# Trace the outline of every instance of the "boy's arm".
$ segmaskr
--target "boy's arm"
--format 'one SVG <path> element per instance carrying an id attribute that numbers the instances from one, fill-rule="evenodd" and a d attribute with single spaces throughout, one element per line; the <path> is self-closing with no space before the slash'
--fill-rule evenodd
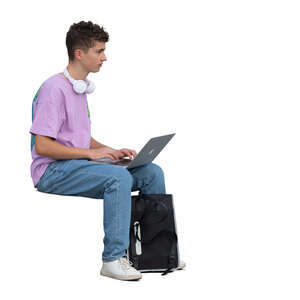
<path id="1" fill-rule="evenodd" d="M 64 159 L 90 158 L 90 151 L 89 149 L 68 147 L 61 144 L 57 142 L 53 139 L 49 137 L 46 136 L 36 135 L 35 142 L 35 149 L 37 154 L 40 155 L 52 158 L 57 160 Z"/>
<path id="2" fill-rule="evenodd" d="M 104 147 L 93 149 L 80 148 L 72 147 L 65 146 L 57 142 L 52 138 L 45 136 L 40 135 L 36 135 L 35 142 L 35 150 L 38 155 L 44 156 L 52 158 L 56 160 L 69 159 L 78 159 L 82 158 L 94 160 L 106 157 L 114 160 L 119 160 L 119 155 L 118 151 L 111 148 Z"/>

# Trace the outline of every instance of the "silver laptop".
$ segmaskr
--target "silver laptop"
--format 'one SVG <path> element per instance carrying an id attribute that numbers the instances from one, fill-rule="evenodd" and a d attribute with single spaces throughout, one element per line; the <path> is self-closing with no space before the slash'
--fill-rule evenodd
<path id="1" fill-rule="evenodd" d="M 128 159 L 124 158 L 119 160 L 112 160 L 108 158 L 103 158 L 95 160 L 93 160 L 93 162 L 110 164 L 117 165 L 130 169 L 131 168 L 138 167 L 149 163 L 153 161 L 156 157 L 168 143 L 173 137 L 176 133 L 152 138 L 147 143 L 142 149 L 136 156 L 133 160 Z"/>

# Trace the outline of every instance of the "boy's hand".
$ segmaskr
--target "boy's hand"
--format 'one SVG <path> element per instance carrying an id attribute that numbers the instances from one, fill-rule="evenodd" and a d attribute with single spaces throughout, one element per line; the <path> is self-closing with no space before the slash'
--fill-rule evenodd
<path id="1" fill-rule="evenodd" d="M 133 159 L 135 158 L 137 154 L 135 150 L 127 149 L 128 148 L 123 148 L 119 150 L 117 150 L 118 152 L 119 159 L 122 158 L 127 157 L 132 160 Z"/>
<path id="2" fill-rule="evenodd" d="M 118 150 L 113 149 L 108 147 L 102 147 L 98 148 L 90 149 L 88 151 L 88 158 L 92 160 L 95 160 L 103 158 L 109 158 L 113 160 L 117 160 L 119 159 Z"/>
<path id="3" fill-rule="evenodd" d="M 89 149 L 89 158 L 92 160 L 100 159 L 101 158 L 109 158 L 113 160 L 118 160 L 127 156 L 130 160 L 131 159 L 135 158 L 137 154 L 135 150 L 127 149 L 128 148 L 123 148 L 119 150 L 114 149 L 109 147 L 100 147 L 102 148 Z"/>

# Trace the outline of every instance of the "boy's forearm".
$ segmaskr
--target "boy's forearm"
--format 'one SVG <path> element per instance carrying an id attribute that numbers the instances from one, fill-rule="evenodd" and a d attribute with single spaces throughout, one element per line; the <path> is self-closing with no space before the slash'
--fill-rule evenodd
<path id="1" fill-rule="evenodd" d="M 110 147 L 100 143 L 93 138 L 91 137 L 90 145 L 90 149 L 100 148 L 103 147 L 107 147 L 113 149 Z"/>
<path id="2" fill-rule="evenodd" d="M 89 149 L 81 148 L 68 147 L 63 145 L 48 137 L 36 135 L 35 148 L 36 151 L 38 155 L 40 155 L 52 158 L 57 160 L 64 159 L 70 159 L 89 158 Z"/>

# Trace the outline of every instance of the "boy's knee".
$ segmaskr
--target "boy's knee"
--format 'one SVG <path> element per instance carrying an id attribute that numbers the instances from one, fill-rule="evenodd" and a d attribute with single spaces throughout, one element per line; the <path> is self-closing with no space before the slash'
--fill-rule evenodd
<path id="1" fill-rule="evenodd" d="M 133 178 L 131 174 L 126 168 L 120 167 L 120 168 L 117 173 L 109 177 L 108 184 L 108 185 L 117 184 L 128 185 L 126 186 L 132 187 L 133 183 Z"/>
<path id="2" fill-rule="evenodd" d="M 148 170 L 146 171 L 149 172 L 153 177 L 160 178 L 164 178 L 164 173 L 162 169 L 159 165 L 152 163 L 151 163 L 147 165 Z"/>
<path id="3" fill-rule="evenodd" d="M 126 182 L 126 184 L 128 184 L 131 188 L 133 184 L 133 182 L 134 180 L 132 175 L 131 174 L 127 169 L 122 167 L 122 171 L 123 170 L 121 173 L 120 178 L 121 181 Z"/>

